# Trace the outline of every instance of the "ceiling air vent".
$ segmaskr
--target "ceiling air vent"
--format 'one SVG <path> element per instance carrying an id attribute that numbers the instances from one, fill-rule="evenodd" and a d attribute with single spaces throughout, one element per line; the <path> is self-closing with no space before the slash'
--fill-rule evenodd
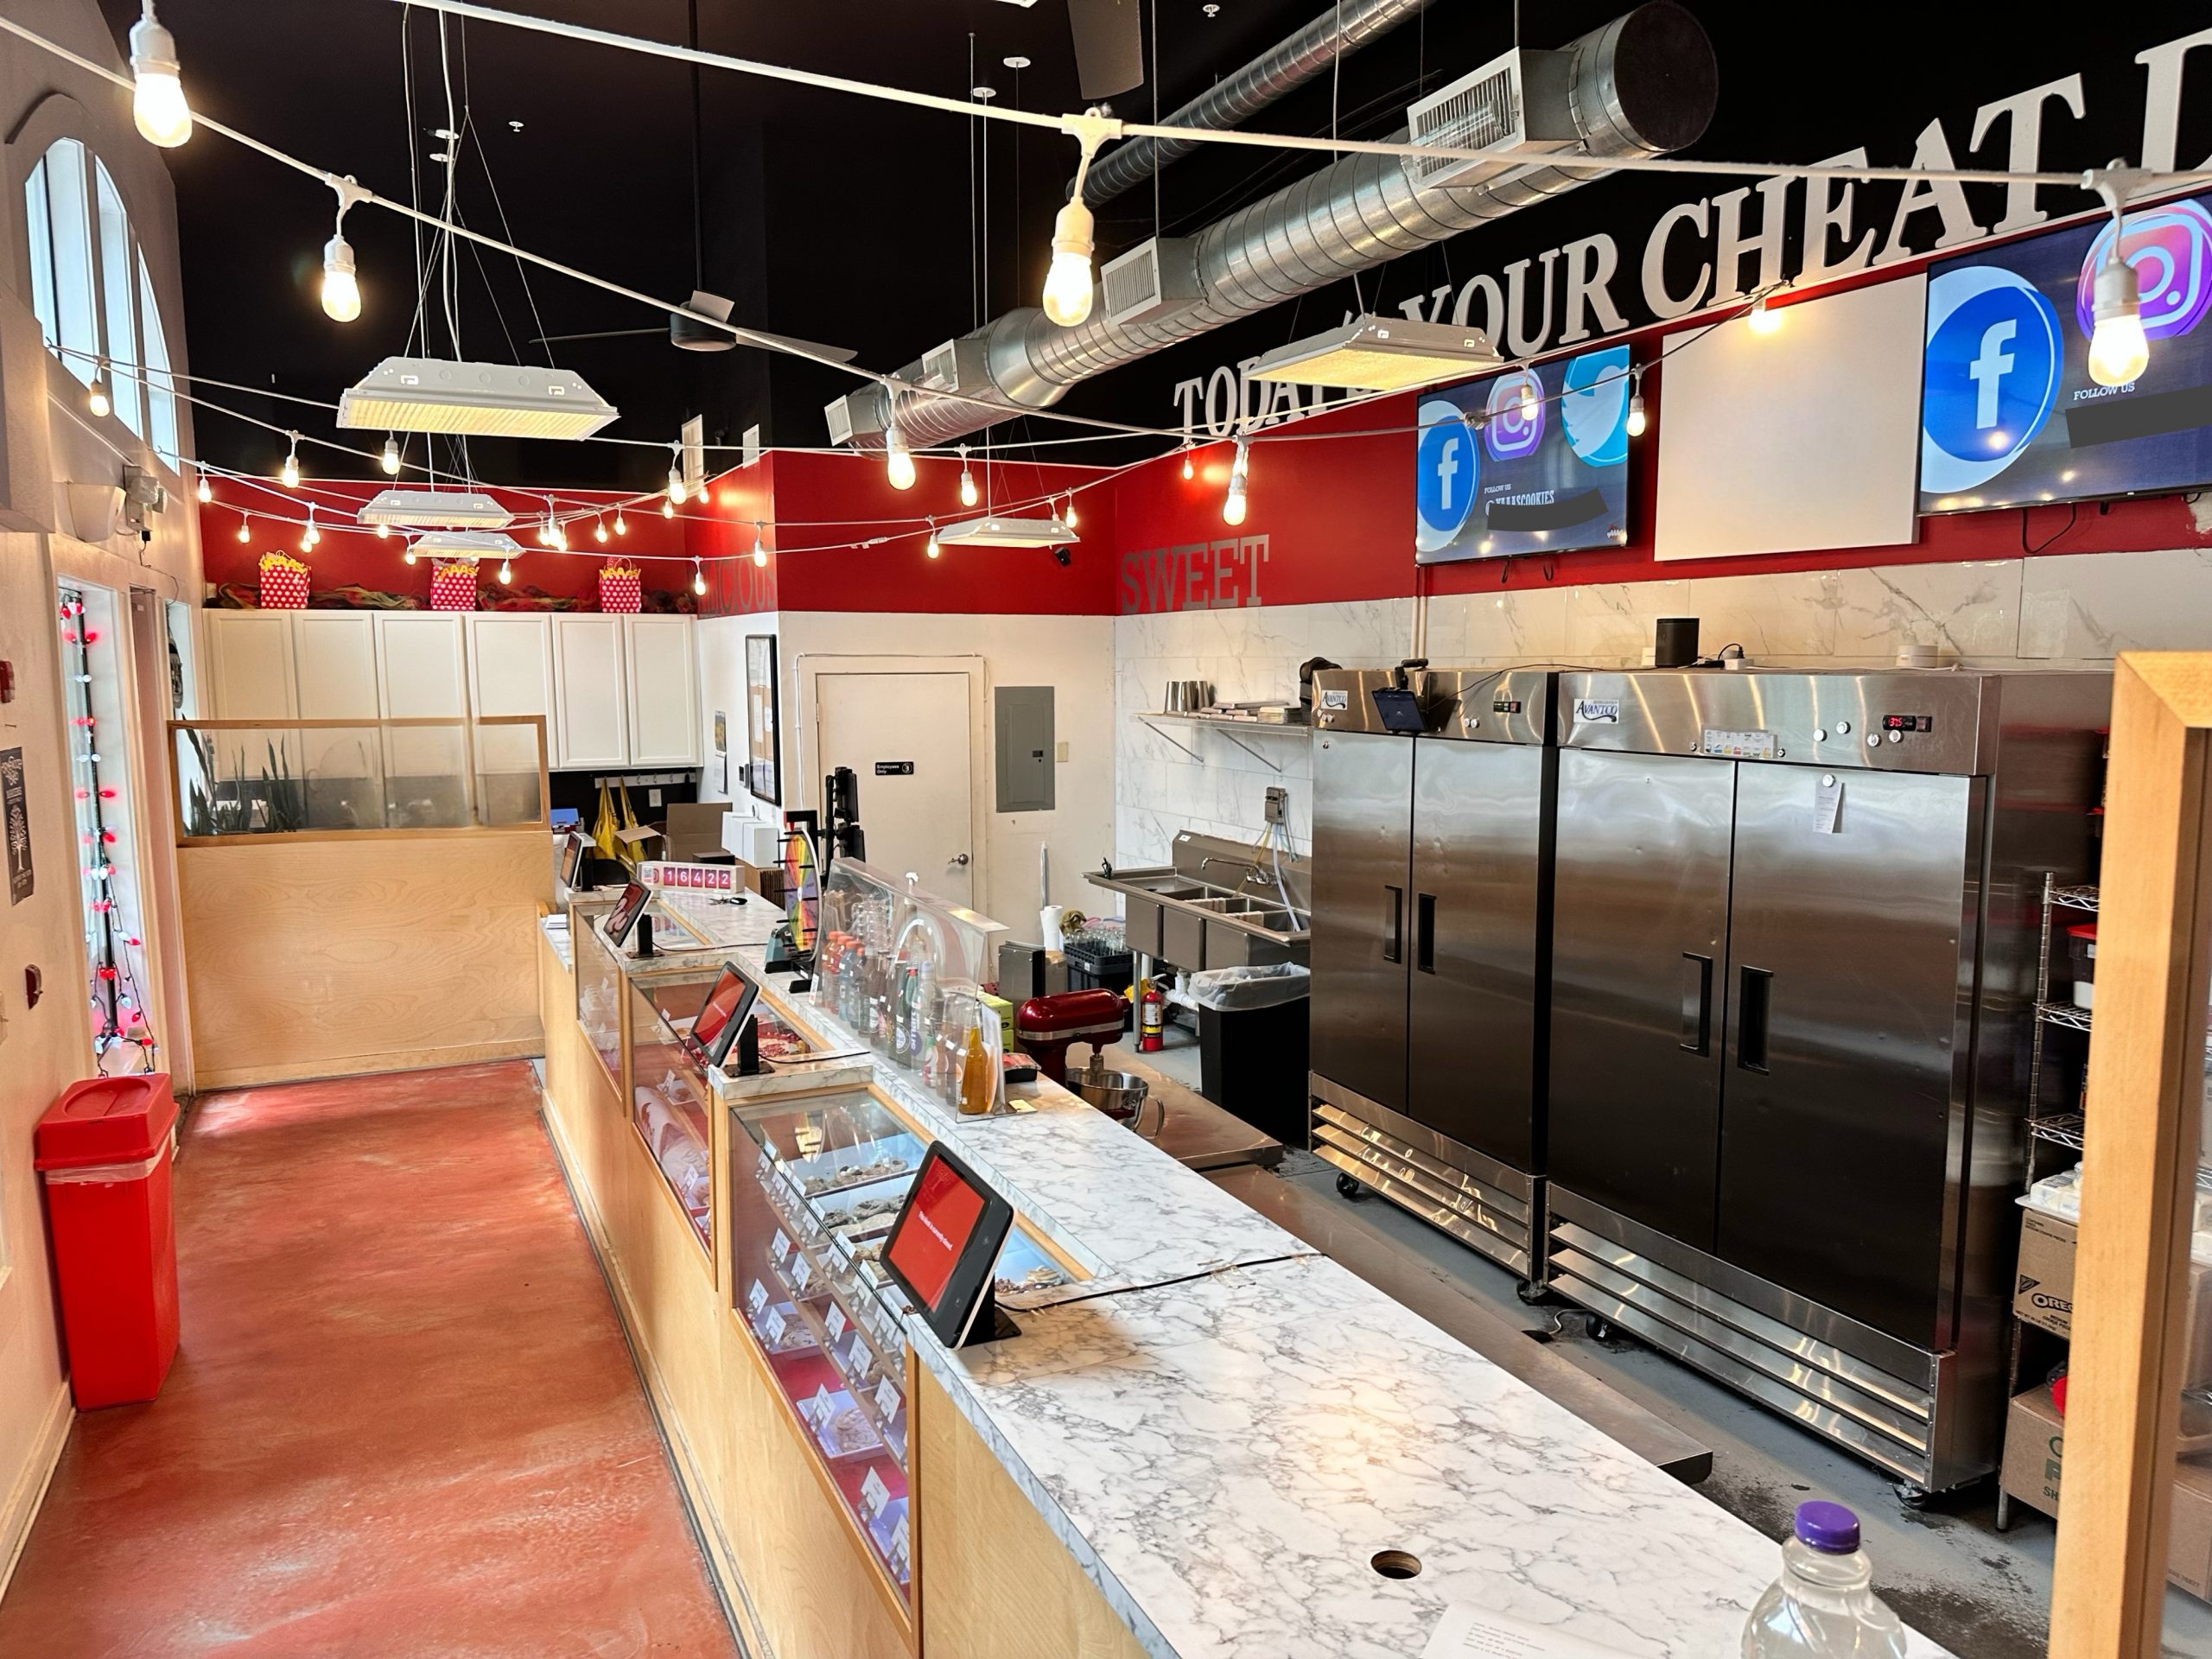
<path id="1" fill-rule="evenodd" d="M 1149 321 L 1185 309 L 1203 297 L 1196 270 L 1195 245 L 1190 238 L 1154 238 L 1104 264 L 1101 278 L 1107 321 L 1118 327 Z"/>
<path id="2" fill-rule="evenodd" d="M 1579 138 L 1568 109 L 1568 55 L 1562 52 L 1511 50 L 1407 108 L 1410 141 L 1419 145 L 1500 152 L 1496 160 L 1409 158 L 1403 163 L 1408 178 L 1421 187 L 1471 186 L 1523 163 L 1529 152 L 1547 152 L 1573 146 Z"/>
<path id="3" fill-rule="evenodd" d="M 923 354 L 920 385 L 938 391 L 988 392 L 985 365 L 986 342 L 973 336 L 952 339 Z"/>
<path id="4" fill-rule="evenodd" d="M 852 401 L 849 395 L 833 401 L 823 407 L 830 443 L 834 446 L 842 446 L 851 442 L 853 435 Z"/>

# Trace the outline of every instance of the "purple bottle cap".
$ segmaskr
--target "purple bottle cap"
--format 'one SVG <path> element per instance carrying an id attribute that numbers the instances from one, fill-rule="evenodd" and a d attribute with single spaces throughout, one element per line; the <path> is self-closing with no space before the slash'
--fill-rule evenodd
<path id="1" fill-rule="evenodd" d="M 1859 1519 L 1847 1507 L 1833 1502 L 1815 1500 L 1801 1503 L 1796 1510 L 1794 1529 L 1796 1539 L 1813 1549 L 1829 1554 L 1849 1554 L 1857 1550 L 1860 1541 Z"/>

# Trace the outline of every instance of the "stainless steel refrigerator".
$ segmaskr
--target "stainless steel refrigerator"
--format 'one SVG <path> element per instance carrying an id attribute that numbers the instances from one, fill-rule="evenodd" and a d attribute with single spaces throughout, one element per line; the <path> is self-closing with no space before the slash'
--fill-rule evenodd
<path id="1" fill-rule="evenodd" d="M 1382 1195 L 1531 1280 L 1541 1274 L 1547 956 L 1549 924 L 1554 675 L 1532 670 L 1415 671 L 1398 707 L 1418 709 L 1420 733 L 1386 730 L 1383 705 L 1396 688 L 1395 671 L 1332 670 L 1315 675 L 1312 1066 L 1314 1152 L 1340 1170 L 1339 1180 Z"/>
<path id="2" fill-rule="evenodd" d="M 2081 880 L 2090 863 L 2108 677 L 2050 673 L 1649 671 L 1561 676 L 1549 1114 L 1550 1282 L 1554 1290 L 1931 1491 L 1994 1469 L 2001 1440 L 2004 1314 L 2018 1228 L 2009 1224 L 2020 1168 L 2042 872 Z"/>

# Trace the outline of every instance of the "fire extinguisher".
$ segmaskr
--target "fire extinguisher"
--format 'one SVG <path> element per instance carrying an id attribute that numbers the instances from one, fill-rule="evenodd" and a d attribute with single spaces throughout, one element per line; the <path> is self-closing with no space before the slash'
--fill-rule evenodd
<path id="1" fill-rule="evenodd" d="M 1164 996 L 1156 982 L 1146 981 L 1142 993 L 1141 1005 L 1140 1052 L 1160 1052 L 1163 1046 L 1164 1018 Z"/>

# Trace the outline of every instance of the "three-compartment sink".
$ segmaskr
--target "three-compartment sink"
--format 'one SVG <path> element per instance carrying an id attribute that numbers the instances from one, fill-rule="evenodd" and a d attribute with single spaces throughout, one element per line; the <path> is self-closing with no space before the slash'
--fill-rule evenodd
<path id="1" fill-rule="evenodd" d="M 1250 864 L 1251 850 L 1226 843 L 1234 855 L 1197 849 L 1194 857 L 1243 865 L 1243 885 L 1219 884 L 1193 876 L 1187 868 L 1160 868 L 1090 873 L 1091 884 L 1122 895 L 1127 935 L 1132 952 L 1191 970 L 1306 961 L 1309 932 L 1305 917 L 1284 906 L 1282 894 L 1274 889 L 1273 867 Z M 1286 874 L 1300 880 L 1289 889 L 1294 904 L 1302 899 L 1302 869 L 1298 860 L 1284 855 Z M 1186 850 L 1179 841 L 1178 857 Z"/>

